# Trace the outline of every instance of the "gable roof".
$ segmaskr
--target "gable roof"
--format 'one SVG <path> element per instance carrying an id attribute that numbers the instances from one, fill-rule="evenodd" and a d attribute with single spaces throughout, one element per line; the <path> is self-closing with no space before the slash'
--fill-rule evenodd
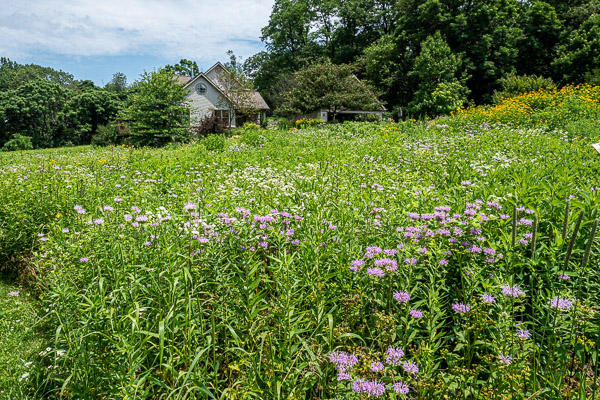
<path id="1" fill-rule="evenodd" d="M 204 73 L 208 75 L 211 71 L 217 67 L 219 67 L 224 70 L 226 71 L 227 70 L 223 64 L 219 62 L 216 62 L 212 67 L 208 69 L 208 70 Z"/>
<path id="2" fill-rule="evenodd" d="M 217 67 L 221 67 L 224 71 L 228 71 L 219 61 L 208 70 L 193 77 L 179 76 L 177 78 L 178 82 L 184 84 L 184 88 L 188 88 L 192 86 L 198 79 L 198 78 L 202 78 L 206 81 L 212 86 L 226 99 L 231 102 L 232 101 L 226 94 L 219 85 L 206 75 Z M 269 110 L 270 108 L 262 97 L 259 92 L 255 91 L 252 94 L 250 101 L 251 101 L 253 106 L 260 110 Z"/>
<path id="3" fill-rule="evenodd" d="M 189 82 L 192 78 L 191 76 L 176 76 L 177 82 L 178 83 L 184 84 L 184 85 Z"/>

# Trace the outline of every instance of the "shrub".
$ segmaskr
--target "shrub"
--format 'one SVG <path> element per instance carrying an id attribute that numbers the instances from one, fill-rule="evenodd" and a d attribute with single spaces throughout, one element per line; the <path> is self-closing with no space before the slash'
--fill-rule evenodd
<path id="1" fill-rule="evenodd" d="M 224 135 L 220 134 L 211 134 L 202 139 L 201 143 L 207 150 L 212 151 L 223 151 L 225 147 L 226 139 Z"/>
<path id="2" fill-rule="evenodd" d="M 241 136 L 240 142 L 252 147 L 258 147 L 266 143 L 266 139 L 261 133 L 261 131 L 258 125 L 251 123 L 246 123 L 243 127 L 239 129 L 235 132 Z"/>
<path id="3" fill-rule="evenodd" d="M 267 129 L 276 130 L 286 130 L 286 131 L 290 129 L 294 126 L 294 124 L 286 118 L 282 117 L 279 118 L 275 117 L 271 117 L 266 119 L 266 127 Z"/>
<path id="4" fill-rule="evenodd" d="M 31 137 L 26 136 L 18 134 L 14 134 L 9 141 L 6 142 L 3 147 L 3 151 L 12 151 L 25 150 L 29 150 L 33 149 L 32 140 L 31 142 Z"/>
<path id="5" fill-rule="evenodd" d="M 97 133 L 92 137 L 91 144 L 94 146 L 103 146 L 114 145 L 119 144 L 119 139 L 117 125 L 114 123 L 110 123 L 103 126 L 99 126 L 97 129 Z"/>
<path id="6" fill-rule="evenodd" d="M 492 98 L 494 104 L 499 104 L 505 99 L 513 97 L 522 94 L 543 89 L 555 89 L 556 85 L 551 78 L 545 78 L 541 76 L 531 75 L 523 75 L 519 76 L 514 74 L 507 75 L 509 76 L 504 77 L 499 80 L 502 88 L 500 91 L 494 91 Z"/>
<path id="7" fill-rule="evenodd" d="M 376 114 L 357 114 L 354 120 L 358 122 L 380 122 L 381 118 Z"/>
<path id="8" fill-rule="evenodd" d="M 325 123 L 323 120 L 319 119 L 309 119 L 303 118 L 301 119 L 296 121 L 294 126 L 298 129 L 305 129 L 318 126 L 323 124 Z"/>
<path id="9" fill-rule="evenodd" d="M 198 124 L 193 127 L 192 131 L 196 136 L 201 137 L 206 136 L 212 134 L 218 134 L 223 133 L 229 129 L 229 125 L 226 119 L 221 118 L 214 114 L 210 114 L 201 119 Z"/>
<path id="10" fill-rule="evenodd" d="M 554 128 L 563 127 L 572 121 L 580 119 L 597 119 L 600 115 L 600 87 L 585 84 L 575 86 L 569 85 L 559 89 L 544 89 L 505 99 L 499 104 L 492 106 L 477 106 L 460 109 L 452 113 L 453 114 L 474 123 L 491 123 L 498 122 L 502 123 L 528 126 L 547 125 Z M 456 119 L 455 122 L 464 123 L 464 120 Z"/>
<path id="11" fill-rule="evenodd" d="M 261 128 L 257 124 L 251 123 L 246 123 L 240 128 L 238 128 L 237 132 L 241 134 L 243 134 L 247 132 L 259 131 Z"/>

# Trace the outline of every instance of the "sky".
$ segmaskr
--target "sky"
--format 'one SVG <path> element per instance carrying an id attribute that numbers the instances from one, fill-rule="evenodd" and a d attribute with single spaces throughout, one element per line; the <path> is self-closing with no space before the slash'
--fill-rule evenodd
<path id="1" fill-rule="evenodd" d="M 20 0 L 14 1 L 2 0 L 0 8 L 0 55 L 22 64 L 32 63 L 47 66 L 73 74 L 76 79 L 82 80 L 89 79 L 101 86 L 109 82 L 115 72 L 123 72 L 130 83 L 137 79 L 143 71 L 151 71 L 167 64 L 175 64 L 181 59 L 196 60 L 201 70 L 207 70 L 217 61 L 228 61 L 227 51 L 232 50 L 244 60 L 265 48 L 260 40 L 261 28 L 267 25 L 274 0 Z"/>

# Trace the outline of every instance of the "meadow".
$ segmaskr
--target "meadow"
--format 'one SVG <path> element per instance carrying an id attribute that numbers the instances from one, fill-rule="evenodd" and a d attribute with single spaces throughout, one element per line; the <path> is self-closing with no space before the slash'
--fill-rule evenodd
<path id="1" fill-rule="evenodd" d="M 592 399 L 600 397 L 598 380 L 599 302 L 600 298 L 598 212 L 600 201 L 600 157 L 590 145 L 600 141 L 598 99 L 572 107 L 581 111 L 547 123 L 536 110 L 518 121 L 502 120 L 491 108 L 466 110 L 428 122 L 345 123 L 286 130 L 242 129 L 232 137 L 212 136 L 190 145 L 172 145 L 163 149 L 77 147 L 0 154 L 0 256 L 6 268 L 22 277 L 18 293 L 0 290 L 3 310 L 15 309 L 31 320 L 30 297 L 35 299 L 37 318 L 27 354 L 0 355 L 10 367 L 1 373 L 0 390 L 6 398 L 254 399 Z M 5 318 L 14 327 L 15 312 Z"/>

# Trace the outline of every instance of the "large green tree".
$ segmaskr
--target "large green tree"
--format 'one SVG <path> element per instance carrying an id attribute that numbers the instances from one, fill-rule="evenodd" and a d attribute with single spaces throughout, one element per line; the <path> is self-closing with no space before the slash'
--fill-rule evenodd
<path id="1" fill-rule="evenodd" d="M 181 59 L 179 62 L 173 65 L 166 65 L 163 69 L 175 75 L 186 76 L 190 76 L 192 77 L 198 75 L 200 71 L 198 66 L 195 61 L 185 59 Z"/>
<path id="2" fill-rule="evenodd" d="M 351 66 L 344 64 L 336 65 L 328 61 L 322 63 L 314 64 L 294 73 L 289 83 L 280 112 L 290 114 L 297 114 L 308 113 L 320 109 L 327 109 L 335 120 L 337 112 L 342 109 L 369 110 L 380 110 L 381 105 L 374 90 L 367 84 L 357 79 L 353 73 Z"/>
<path id="3" fill-rule="evenodd" d="M 0 93 L 0 142 L 5 142 L 14 134 L 20 134 L 31 137 L 34 147 L 50 147 L 62 144 L 73 141 L 74 124 L 67 118 L 68 111 L 66 106 L 71 95 L 70 90 L 56 83 L 41 79 L 27 82 L 14 89 Z"/>
<path id="4" fill-rule="evenodd" d="M 188 140 L 190 136 L 190 108 L 186 98 L 187 93 L 183 86 L 177 83 L 175 76 L 167 70 L 162 69 L 154 72 L 145 72 L 137 83 L 130 99 L 130 104 L 124 112 L 122 117 L 131 121 L 131 141 L 138 145 L 163 145 L 169 142 L 179 142 Z"/>
<path id="5" fill-rule="evenodd" d="M 600 14 L 594 14 L 569 36 L 568 40 L 559 48 L 558 57 L 555 61 L 554 65 L 560 73 L 563 83 L 570 82 L 580 83 L 587 79 L 585 77 L 596 76 L 600 64 Z"/>
<path id="6" fill-rule="evenodd" d="M 468 90 L 464 84 L 467 76 L 461 73 L 462 63 L 460 57 L 453 53 L 439 32 L 437 32 L 422 42 L 420 55 L 415 60 L 414 68 L 410 75 L 418 81 L 418 88 L 409 106 L 411 112 L 417 115 L 433 116 L 446 113 L 463 105 L 467 99 Z"/>
<path id="7" fill-rule="evenodd" d="M 71 123 L 77 126 L 77 143 L 90 143 L 92 136 L 96 134 L 99 126 L 106 125 L 117 113 L 121 105 L 121 102 L 118 95 L 107 90 L 97 87 L 90 81 L 79 82 L 77 89 L 73 93 L 66 105 L 66 114 Z"/>

